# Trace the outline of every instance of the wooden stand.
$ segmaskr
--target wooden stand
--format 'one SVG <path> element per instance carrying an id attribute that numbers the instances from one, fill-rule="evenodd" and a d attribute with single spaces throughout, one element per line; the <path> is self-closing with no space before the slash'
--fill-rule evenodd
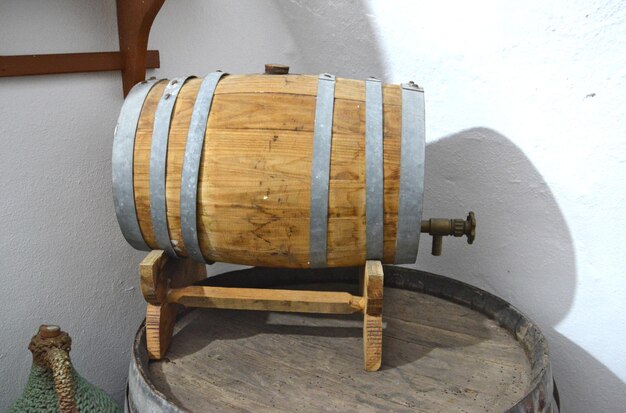
<path id="1" fill-rule="evenodd" d="M 312 313 L 345 314 L 360 312 L 364 314 L 363 333 L 364 367 L 366 371 L 376 371 L 381 367 L 382 344 L 383 269 L 381 261 L 367 261 L 363 269 L 360 284 L 361 295 L 355 296 L 345 292 L 331 292 L 315 291 L 197 286 L 191 285 L 207 277 L 205 265 L 186 259 L 174 259 L 166 255 L 164 251 L 157 250 L 150 253 L 140 264 L 141 290 L 148 304 L 146 314 L 146 327 L 147 349 L 150 359 L 161 359 L 165 356 L 173 334 L 173 329 L 180 305 L 187 307 Z"/>

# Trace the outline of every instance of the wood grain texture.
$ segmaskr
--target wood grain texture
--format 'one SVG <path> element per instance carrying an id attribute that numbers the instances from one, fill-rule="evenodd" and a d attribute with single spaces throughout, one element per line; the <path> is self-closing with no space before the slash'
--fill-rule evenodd
<path id="1" fill-rule="evenodd" d="M 363 299 L 365 306 L 363 314 L 363 356 L 364 369 L 371 372 L 379 370 L 381 366 L 382 359 L 383 321 L 382 317 L 383 301 L 383 286 L 384 282 L 382 265 L 380 261 L 371 261 L 367 260 L 364 268 L 362 285 L 363 295 Z"/>
<path id="2" fill-rule="evenodd" d="M 199 175 L 198 204 L 198 233 L 203 255 L 208 260 L 272 267 L 308 267 L 311 165 L 317 77 L 300 75 L 226 76 L 218 85 L 208 122 Z M 329 189 L 328 266 L 364 265 L 366 256 L 365 211 L 365 86 L 363 81 L 338 79 L 336 85 Z M 192 78 L 182 87 L 175 105 L 170 129 L 166 171 L 166 199 L 169 234 L 177 251 L 186 255 L 180 227 L 180 181 L 187 134 L 194 102 L 202 80 Z M 399 188 L 401 113 L 401 91 L 398 85 L 385 85 L 384 90 L 384 262 L 394 262 Z M 136 137 L 134 165 L 134 185 L 138 219 L 144 239 L 150 247 L 157 248 L 150 218 L 149 191 L 149 165 L 153 115 L 166 83 L 162 81 L 152 89 L 143 107 Z"/>
<path id="3" fill-rule="evenodd" d="M 173 289 L 167 297 L 168 302 L 181 304 L 188 307 L 196 307 L 245 310 L 316 313 L 341 314 L 349 314 L 362 311 L 364 305 L 361 297 L 352 295 L 345 292 L 333 292 L 302 290 L 287 290 L 197 286 L 192 286 L 184 288 Z"/>
<path id="4" fill-rule="evenodd" d="M 375 373 L 363 372 L 361 365 L 361 315 L 331 316 L 205 309 L 196 310 L 179 321 L 167 360 L 148 364 L 149 383 L 168 397 L 172 404 L 190 411 L 293 411 L 308 412 L 332 411 L 379 412 L 502 412 L 514 405 L 530 387 L 530 362 L 523 348 L 510 333 L 483 314 L 451 302 L 425 294 L 392 288 L 385 288 L 386 303 L 383 312 L 385 323 L 383 339 L 385 347 L 381 370 Z M 349 285 L 292 286 L 353 292 Z"/>
<path id="5" fill-rule="evenodd" d="M 152 228 L 150 208 L 149 175 L 149 169 L 154 115 L 160 98 L 167 84 L 167 80 L 162 80 L 155 84 L 144 102 L 138 123 L 137 132 L 135 136 L 135 140 L 133 164 L 133 178 L 135 205 L 139 224 L 141 232 L 146 243 L 153 249 L 159 249 L 156 243 L 156 239 Z"/>
<path id="6" fill-rule="evenodd" d="M 153 250 L 142 261 L 139 266 L 140 286 L 145 301 L 154 305 L 159 305 L 163 303 L 167 294 L 168 282 L 167 275 L 162 270 L 168 258 L 163 250 Z"/>
<path id="7" fill-rule="evenodd" d="M 169 288 L 186 287 L 207 277 L 206 265 L 195 262 L 189 259 L 176 259 L 169 256 L 162 250 L 154 250 L 149 253 L 140 264 L 139 268 L 140 278 L 140 287 L 145 300 L 150 304 L 157 305 L 164 303 Z"/>
<path id="8" fill-rule="evenodd" d="M 207 274 L 206 265 L 187 259 L 178 259 L 170 257 L 163 250 L 154 250 L 149 253 L 140 264 L 139 269 L 141 291 L 147 303 L 146 316 L 146 338 L 148 355 L 152 359 L 160 359 L 164 357 L 171 341 L 173 329 L 181 306 L 175 303 L 166 301 L 171 287 L 186 287 L 205 278 Z"/>
<path id="9" fill-rule="evenodd" d="M 180 307 L 178 304 L 169 303 L 165 303 L 161 305 L 156 305 L 148 304 L 146 311 L 146 333 L 147 351 L 150 359 L 159 360 L 164 357 L 171 343 L 173 330 Z"/>

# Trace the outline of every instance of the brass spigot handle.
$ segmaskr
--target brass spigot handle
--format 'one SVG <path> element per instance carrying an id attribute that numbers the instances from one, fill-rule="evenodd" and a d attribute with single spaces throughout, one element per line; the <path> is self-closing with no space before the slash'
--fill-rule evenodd
<path id="1" fill-rule="evenodd" d="M 432 251 L 432 255 L 440 256 L 442 252 L 442 246 L 443 236 L 451 236 L 458 237 L 467 236 L 468 245 L 474 242 L 476 234 L 476 220 L 474 212 L 470 211 L 466 219 L 433 218 L 428 220 L 423 220 L 421 223 L 421 232 L 430 234 L 433 238 Z"/>
<path id="2" fill-rule="evenodd" d="M 470 211 L 466 219 L 466 230 L 465 234 L 467 235 L 467 240 L 468 244 L 472 244 L 474 242 L 476 234 L 476 227 L 477 223 L 476 218 L 474 212 Z"/>

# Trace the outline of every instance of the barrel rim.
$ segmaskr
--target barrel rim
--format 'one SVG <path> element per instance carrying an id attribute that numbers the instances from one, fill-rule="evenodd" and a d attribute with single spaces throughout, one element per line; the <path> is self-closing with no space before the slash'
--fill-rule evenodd
<path id="1" fill-rule="evenodd" d="M 507 411 L 508 413 L 545 412 L 558 412 L 558 406 L 554 396 L 555 388 L 549 356 L 549 350 L 547 340 L 534 322 L 521 311 L 498 296 L 464 282 L 440 275 L 401 266 L 384 265 L 385 287 L 398 288 L 428 294 L 463 306 L 482 313 L 497 322 L 499 326 L 507 330 L 522 346 L 531 363 L 531 379 L 526 394 Z M 200 284 L 204 285 L 235 286 L 245 288 L 275 287 L 282 285 L 327 282 L 358 282 L 359 267 L 348 267 L 313 269 L 295 269 L 254 267 L 247 269 L 231 271 L 208 278 Z M 132 353 L 131 368 L 135 364 L 137 372 L 156 397 L 164 402 L 173 403 L 171 399 L 162 393 L 148 380 L 144 366 L 147 360 L 147 354 L 145 342 L 145 321 L 137 330 Z M 178 407 L 179 411 L 188 411 Z"/>
<path id="2" fill-rule="evenodd" d="M 176 401 L 166 395 L 159 390 L 149 381 L 146 371 L 147 364 L 149 363 L 146 344 L 145 323 L 145 319 L 139 327 L 135 337 L 129 370 L 129 375 L 127 387 L 127 393 L 126 402 L 129 412 L 133 413 L 139 411 L 134 407 L 134 403 L 131 380 L 141 379 L 143 385 L 146 386 L 151 393 L 151 396 L 161 407 L 160 411 L 164 413 L 191 413 L 186 409 L 175 405 Z M 166 406 L 171 408 L 165 410 Z"/>

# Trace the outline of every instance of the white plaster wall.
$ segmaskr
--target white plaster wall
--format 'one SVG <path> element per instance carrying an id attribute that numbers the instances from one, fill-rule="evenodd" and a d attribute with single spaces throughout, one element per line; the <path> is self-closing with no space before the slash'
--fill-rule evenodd
<path id="1" fill-rule="evenodd" d="M 626 229 L 620 216 L 626 178 L 626 99 L 626 6 L 622 1 L 477 2 L 349 1 L 274 0 L 270 2 L 211 0 L 167 1 L 153 27 L 150 44 L 161 51 L 160 77 L 204 73 L 218 68 L 235 73 L 261 72 L 264 62 L 290 63 L 293 72 L 312 73 L 327 71 L 350 77 L 378 76 L 389 82 L 414 80 L 425 87 L 427 108 L 427 163 L 425 209 L 426 216 L 460 216 L 469 209 L 476 210 L 479 221 L 478 241 L 470 248 L 458 240 L 445 240 L 442 258 L 429 257 L 426 237 L 416 267 L 464 280 L 506 298 L 532 317 L 549 337 L 555 373 L 566 412 L 621 411 L 626 404 L 626 360 L 622 344 L 626 338 L 626 285 L 620 253 L 625 253 L 620 236 Z M 25 346 L 41 322 L 59 323 L 74 336 L 73 359 L 79 371 L 121 401 L 131 338 L 142 317 L 143 303 L 137 288 L 136 266 L 142 256 L 127 245 L 118 230 L 110 197 L 110 150 L 113 130 L 121 102 L 121 80 L 117 72 L 0 79 L 0 174 L 0 275 L 3 287 L 0 293 L 0 412 L 23 388 L 31 360 Z M 69 0 L 40 2 L 6 0 L 0 3 L 0 54 L 116 50 L 115 2 Z"/>
<path id="2" fill-rule="evenodd" d="M 429 257 L 427 243 L 423 244 L 416 266 L 464 280 L 502 296 L 531 316 L 547 335 L 565 412 L 619 412 L 626 407 L 626 358 L 623 344 L 626 339 L 626 279 L 623 266 L 625 221 L 622 216 L 625 203 L 626 157 L 626 5 L 623 1 L 423 2 L 371 0 L 367 8 L 388 81 L 397 82 L 411 77 L 425 86 L 427 111 L 427 163 L 425 215 L 445 216 L 471 209 L 477 211 L 479 226 L 477 243 L 471 247 L 446 239 L 442 258 Z"/>
<path id="3" fill-rule="evenodd" d="M 117 225 L 111 195 L 110 161 L 113 132 L 123 99 L 120 74 L 112 72 L 0 79 L 0 286 L 0 411 L 4 411 L 25 386 L 31 362 L 28 342 L 41 323 L 58 323 L 73 337 L 72 358 L 75 367 L 86 378 L 122 401 L 132 338 L 142 319 L 145 305 L 138 290 L 137 265 L 145 253 L 134 251 L 124 240 Z M 291 61 L 296 51 L 275 7 L 252 1 L 227 2 L 223 1 L 182 0 L 166 2 L 153 27 L 151 46 L 160 50 L 162 58 L 159 77 L 193 73 L 200 75 L 219 67 L 238 73 L 259 72 L 266 61 Z M 0 55 L 118 50 L 115 1 L 67 0 L 37 1 L 1 0 L 0 5 Z M 261 21 L 268 23 L 270 29 L 260 25 Z M 213 271 L 225 268 L 219 265 Z"/>
<path id="4" fill-rule="evenodd" d="M 425 87 L 427 131 L 425 217 L 460 217 L 471 208 L 478 216 L 478 240 L 470 247 L 460 240 L 445 240 L 443 257 L 430 257 L 430 239 L 422 236 L 422 247 L 415 267 L 446 275 L 478 286 L 509 300 L 537 322 L 549 340 L 554 371 L 561 394 L 564 412 L 622 412 L 626 403 L 626 311 L 623 236 L 626 224 L 622 216 L 626 193 L 626 5 L 624 1 L 484 1 L 480 2 L 387 0 L 335 1 L 275 0 L 296 42 L 308 73 L 326 71 L 357 77 L 373 75 L 393 84 L 413 80 Z"/>

